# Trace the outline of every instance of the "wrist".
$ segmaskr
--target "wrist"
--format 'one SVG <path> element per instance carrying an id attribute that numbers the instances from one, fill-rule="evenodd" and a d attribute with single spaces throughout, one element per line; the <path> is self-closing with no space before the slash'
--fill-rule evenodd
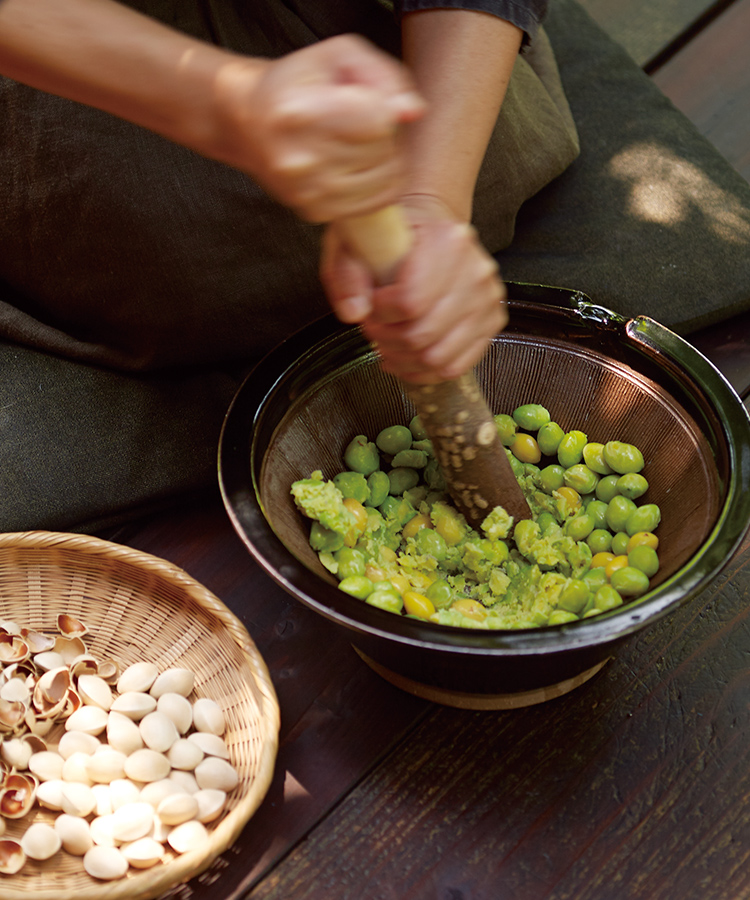
<path id="1" fill-rule="evenodd" d="M 252 125 L 253 111 L 253 92 L 269 64 L 267 60 L 245 57 L 201 43 L 186 62 L 179 82 L 166 100 L 168 122 L 163 133 L 171 139 L 188 146 L 202 154 L 247 171 L 253 156 L 247 144 L 248 137 L 257 131 Z"/>
<path id="2" fill-rule="evenodd" d="M 401 195 L 399 201 L 412 224 L 418 224 L 429 221 L 436 221 L 469 222 L 471 217 L 471 204 L 453 202 L 437 193 L 433 193 L 426 191 L 412 191 Z"/>

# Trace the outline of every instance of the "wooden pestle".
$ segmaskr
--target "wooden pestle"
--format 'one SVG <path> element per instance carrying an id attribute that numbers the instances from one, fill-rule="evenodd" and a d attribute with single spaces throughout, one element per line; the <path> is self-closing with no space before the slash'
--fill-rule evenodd
<path id="1" fill-rule="evenodd" d="M 473 373 L 469 372 L 456 379 L 429 385 L 421 385 L 404 382 L 404 386 L 418 413 L 423 426 L 432 443 L 451 497 L 471 526 L 478 527 L 493 507 L 502 506 L 516 521 L 531 518 L 531 512 L 507 458 L 505 450 L 499 439 L 494 421 Z M 400 206 L 390 206 L 367 215 L 340 220 L 335 224 L 354 253 L 368 265 L 378 283 L 387 284 L 392 281 L 397 266 L 409 251 L 413 238 L 411 230 Z"/>

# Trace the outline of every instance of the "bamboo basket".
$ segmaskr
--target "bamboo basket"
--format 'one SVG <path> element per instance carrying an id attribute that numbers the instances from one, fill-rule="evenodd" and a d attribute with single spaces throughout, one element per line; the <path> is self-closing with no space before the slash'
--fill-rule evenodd
<path id="1" fill-rule="evenodd" d="M 152 661 L 162 670 L 172 666 L 184 666 L 195 672 L 194 696 L 210 696 L 222 706 L 226 721 L 225 738 L 240 784 L 229 794 L 224 814 L 208 826 L 209 842 L 201 849 L 177 856 L 166 844 L 163 860 L 148 870 L 131 869 L 120 881 L 96 881 L 83 870 L 82 860 L 61 850 L 46 862 L 29 861 L 16 875 L 0 875 L 1 900 L 148 900 L 200 874 L 235 841 L 264 798 L 272 778 L 278 745 L 279 707 L 267 667 L 241 622 L 221 601 L 182 570 L 162 559 L 96 538 L 63 533 L 33 532 L 0 535 L 0 619 L 9 619 L 37 631 L 57 634 L 57 614 L 69 613 L 87 624 L 85 641 L 89 652 L 98 658 L 116 658 L 124 667 L 139 661 Z M 32 821 L 52 821 L 57 814 L 37 807 L 22 820 L 9 820 L 5 837 L 19 837 Z M 46 739 L 51 745 L 57 741 L 54 731 Z"/>

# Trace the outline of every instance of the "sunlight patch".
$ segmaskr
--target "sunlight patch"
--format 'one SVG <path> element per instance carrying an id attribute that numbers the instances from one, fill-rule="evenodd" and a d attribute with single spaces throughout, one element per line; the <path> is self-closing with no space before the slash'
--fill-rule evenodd
<path id="1" fill-rule="evenodd" d="M 609 166 L 612 175 L 629 186 L 629 212 L 638 219 L 664 225 L 678 225 L 696 212 L 703 217 L 705 227 L 724 240 L 736 244 L 743 244 L 750 241 L 750 211 L 730 193 L 717 186 L 701 169 L 662 147 L 654 144 L 641 144 L 626 149 L 612 159 Z"/>

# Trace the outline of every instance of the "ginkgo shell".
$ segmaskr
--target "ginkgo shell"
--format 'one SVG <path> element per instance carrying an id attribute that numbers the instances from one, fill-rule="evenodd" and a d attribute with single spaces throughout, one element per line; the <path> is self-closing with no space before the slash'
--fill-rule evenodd
<path id="1" fill-rule="evenodd" d="M 149 868 L 158 863 L 163 856 L 165 851 L 162 843 L 148 836 L 126 844 L 120 847 L 120 851 L 129 864 L 132 868 L 142 869 Z"/>
<path id="2" fill-rule="evenodd" d="M 93 845 L 89 823 L 83 818 L 63 813 L 57 817 L 54 823 L 54 828 L 61 840 L 63 849 L 70 854 L 77 856 L 83 856 Z"/>
<path id="3" fill-rule="evenodd" d="M 140 692 L 130 691 L 117 696 L 110 707 L 111 711 L 120 713 L 136 721 L 138 721 L 148 714 L 156 709 L 157 699 L 145 692 Z"/>
<path id="4" fill-rule="evenodd" d="M 171 768 L 170 763 L 164 755 L 147 747 L 136 751 L 127 757 L 124 769 L 125 775 L 133 781 L 146 783 L 163 779 L 169 775 Z"/>
<path id="5" fill-rule="evenodd" d="M 239 782 L 239 776 L 235 768 L 228 761 L 215 757 L 207 757 L 197 766 L 194 774 L 199 787 L 203 789 L 216 789 L 231 792 Z"/>
<path id="6" fill-rule="evenodd" d="M 88 705 L 84 705 L 72 714 L 65 722 L 65 731 L 80 731 L 93 736 L 101 734 L 106 729 L 108 718 L 108 713 L 100 707 Z"/>
<path id="7" fill-rule="evenodd" d="M 167 839 L 169 844 L 176 852 L 181 854 L 195 850 L 205 845 L 208 838 L 208 833 L 204 825 L 196 820 L 191 820 L 174 827 L 170 832 Z"/>
<path id="8" fill-rule="evenodd" d="M 158 711 L 168 716 L 174 723 L 179 733 L 183 735 L 188 732 L 193 723 L 193 706 L 187 698 L 179 694 L 172 692 L 162 694 L 158 699 L 157 706 Z"/>
<path id="9" fill-rule="evenodd" d="M 199 806 L 194 794 L 182 793 L 175 793 L 162 799 L 158 806 L 156 811 L 161 821 L 167 825 L 178 825 L 196 817 L 199 810 Z"/>
<path id="10" fill-rule="evenodd" d="M 129 867 L 128 862 L 118 848 L 101 845 L 95 845 L 83 856 L 83 865 L 88 874 L 95 878 L 102 880 L 114 880 L 124 877 Z"/>
<path id="11" fill-rule="evenodd" d="M 26 856 L 21 845 L 18 841 L 10 839 L 2 839 L 0 842 L 0 873 L 5 874 L 15 874 L 20 871 L 26 861 Z"/>
<path id="12" fill-rule="evenodd" d="M 116 841 L 133 841 L 145 836 L 149 833 L 153 823 L 154 811 L 153 807 L 145 802 L 137 801 L 133 803 L 125 804 L 118 809 L 113 811 L 112 818 L 112 834 Z"/>
<path id="13" fill-rule="evenodd" d="M 208 698 L 198 698 L 193 705 L 193 723 L 197 731 L 209 733 L 219 736 L 223 734 L 226 726 L 224 714 L 218 703 L 212 699 Z"/>
<path id="14" fill-rule="evenodd" d="M 157 710 L 146 715 L 139 723 L 139 729 L 145 745 L 151 749 L 165 754 L 169 749 L 179 738 L 179 733 L 172 719 Z"/>
<path id="15" fill-rule="evenodd" d="M 166 670 L 159 675 L 150 689 L 149 693 L 157 699 L 166 693 L 176 693 L 186 697 L 192 692 L 195 680 L 195 676 L 193 672 L 186 668 L 175 667 Z"/>
<path id="16" fill-rule="evenodd" d="M 159 674 L 157 666 L 151 662 L 143 661 L 132 664 L 127 667 L 120 675 L 117 681 L 116 687 L 119 694 L 130 692 L 148 692 Z"/>
<path id="17" fill-rule="evenodd" d="M 44 822 L 34 822 L 28 827 L 20 841 L 22 849 L 27 858 L 38 860 L 47 860 L 60 850 L 62 843 L 60 836 L 52 826 Z"/>

